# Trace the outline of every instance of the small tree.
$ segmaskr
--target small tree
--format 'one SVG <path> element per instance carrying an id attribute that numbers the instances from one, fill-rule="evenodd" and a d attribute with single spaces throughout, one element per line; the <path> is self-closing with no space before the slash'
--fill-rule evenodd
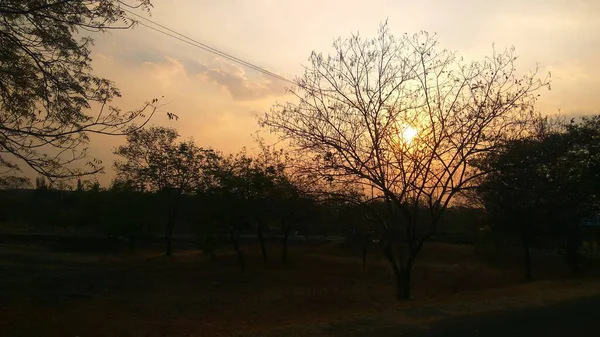
<path id="1" fill-rule="evenodd" d="M 359 191 L 356 203 L 369 204 L 371 186 L 375 190 L 374 197 L 383 201 L 386 206 L 385 216 L 379 216 L 379 233 L 384 251 L 396 278 L 397 299 L 409 298 L 412 266 L 426 239 L 435 233 L 441 215 L 457 193 L 472 186 L 476 179 L 486 173 L 469 166 L 474 159 L 494 149 L 509 138 L 518 137 L 533 116 L 534 91 L 547 85 L 546 81 L 537 79 L 536 72 L 519 78 L 515 72 L 513 50 L 493 54 L 482 62 L 467 63 L 453 53 L 439 48 L 436 38 L 426 33 L 395 38 L 383 24 L 376 39 L 364 39 L 358 35 L 334 41 L 334 51 L 329 57 L 313 52 L 303 76 L 296 80 L 296 87 L 291 89 L 296 101 L 276 106 L 260 120 L 262 125 L 277 133 L 296 151 L 303 155 L 302 170 L 329 181 L 334 188 Z"/>
<path id="2" fill-rule="evenodd" d="M 284 167 L 280 166 L 276 173 L 273 190 L 272 190 L 269 203 L 273 209 L 272 215 L 272 220 L 279 223 L 282 236 L 281 257 L 284 264 L 288 262 L 288 240 L 291 231 L 300 229 L 302 227 L 308 228 L 308 222 L 314 221 L 317 216 L 317 210 L 313 196 L 304 189 L 298 181 L 285 172 Z"/>
<path id="3" fill-rule="evenodd" d="M 265 232 L 272 216 L 272 204 L 275 193 L 275 180 L 277 172 L 275 168 L 270 166 L 262 166 L 255 160 L 251 159 L 247 162 L 248 166 L 242 168 L 240 179 L 238 181 L 241 183 L 240 190 L 246 203 L 246 213 L 255 223 L 256 227 L 256 231 L 264 261 L 267 262 L 268 258 L 265 237 Z"/>
<path id="4" fill-rule="evenodd" d="M 307 222 L 314 220 L 316 216 L 316 210 L 314 197 L 311 192 L 315 190 L 315 186 L 310 186 L 310 181 L 297 171 L 293 163 L 294 159 L 282 149 L 278 149 L 265 143 L 264 139 L 257 135 L 256 140 L 260 150 L 254 162 L 264 182 L 262 186 L 263 214 L 273 223 L 278 223 L 282 236 L 281 258 L 283 263 L 287 263 L 288 257 L 288 241 L 290 232 L 295 229 L 299 229 L 300 224 L 304 223 L 304 228 L 308 228 Z"/>
<path id="5" fill-rule="evenodd" d="M 161 196 L 168 215 L 165 227 L 165 255 L 169 257 L 172 253 L 172 237 L 181 195 L 195 193 L 200 189 L 204 189 L 207 184 L 208 174 L 217 156 L 213 150 L 201 148 L 195 145 L 192 140 L 176 143 L 179 135 L 175 129 L 160 127 L 152 127 L 148 129 L 136 130 L 127 136 L 127 144 L 116 148 L 114 153 L 125 160 L 116 160 L 114 165 L 117 173 L 117 180 L 129 182 L 135 185 L 138 191 L 156 192 Z"/>
<path id="6" fill-rule="evenodd" d="M 257 221 L 257 233 L 260 241 L 263 258 L 267 259 L 265 243 L 262 237 L 262 217 L 264 204 L 260 203 L 262 196 L 256 183 L 263 183 L 262 178 L 253 167 L 253 160 L 244 151 L 221 159 L 213 172 L 215 183 L 207 190 L 207 197 L 213 217 L 221 221 L 220 231 L 229 236 L 232 246 L 237 256 L 241 272 L 245 272 L 246 265 L 244 255 L 240 245 L 241 234 L 249 229 L 252 221 Z"/>

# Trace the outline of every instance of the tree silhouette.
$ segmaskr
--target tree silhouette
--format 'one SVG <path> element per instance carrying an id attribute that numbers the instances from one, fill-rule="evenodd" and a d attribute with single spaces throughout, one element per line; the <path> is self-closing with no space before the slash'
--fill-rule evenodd
<path id="1" fill-rule="evenodd" d="M 183 194 L 191 194 L 204 189 L 208 183 L 210 171 L 218 157 L 213 150 L 200 148 L 194 144 L 193 139 L 177 143 L 176 141 L 179 135 L 175 129 L 162 127 L 152 127 L 147 129 L 139 129 L 127 135 L 127 144 L 116 148 L 114 153 L 124 159 L 115 161 L 114 166 L 117 174 L 116 180 L 133 184 L 138 191 L 156 192 L 161 195 L 168 214 L 168 219 L 165 226 L 165 255 L 170 256 L 172 252 L 172 237 L 178 209 Z"/>
<path id="2" fill-rule="evenodd" d="M 517 234 L 523 242 L 526 279 L 531 280 L 531 264 L 529 250 L 536 239 L 550 239 L 563 247 L 568 264 L 575 271 L 579 268 L 578 251 L 581 243 L 580 226 L 585 219 L 596 214 L 600 208 L 597 192 L 600 181 L 597 171 L 600 166 L 600 125 L 598 116 L 584 118 L 578 123 L 573 122 L 558 128 L 539 128 L 543 131 L 534 137 L 512 141 L 501 151 L 489 155 L 479 163 L 482 169 L 494 171 L 483 180 L 479 190 L 492 223 L 492 229 L 507 234 Z M 542 120 L 542 125 L 549 124 Z"/>
<path id="3" fill-rule="evenodd" d="M 250 165 L 251 159 L 243 152 L 238 154 L 229 156 L 221 159 L 214 173 L 216 183 L 207 190 L 207 199 L 212 217 L 220 220 L 221 222 L 218 233 L 229 237 L 232 246 L 237 256 L 241 273 L 245 272 L 246 266 L 243 251 L 241 250 L 240 243 L 242 232 L 249 229 L 248 208 L 249 204 L 248 200 L 250 192 L 248 182 L 244 174 Z"/>
<path id="4" fill-rule="evenodd" d="M 354 202 L 368 204 L 372 187 L 374 198 L 382 200 L 387 206 L 386 214 L 379 217 L 379 233 L 384 251 L 396 278 L 397 298 L 409 298 L 411 268 L 426 239 L 435 233 L 441 215 L 456 194 L 472 186 L 476 179 L 486 173 L 470 166 L 472 160 L 494 149 L 508 138 L 519 136 L 534 115 L 534 91 L 547 85 L 546 81 L 537 78 L 536 72 L 518 78 L 513 64 L 516 58 L 511 50 L 495 53 L 481 62 L 467 63 L 448 50 L 440 50 L 436 38 L 426 33 L 409 36 L 393 37 L 384 24 L 375 39 L 365 39 L 357 35 L 335 41 L 333 53 L 327 56 L 313 52 L 303 76 L 296 80 L 296 87 L 291 89 L 296 101 L 276 106 L 260 120 L 262 125 L 275 132 L 303 157 L 302 170 L 328 182 L 333 190 L 358 192 Z"/>
<path id="5" fill-rule="evenodd" d="M 147 102 L 139 109 L 126 112 L 110 104 L 114 98 L 120 96 L 120 92 L 110 80 L 92 74 L 90 47 L 94 41 L 83 32 L 101 32 L 113 29 L 128 29 L 135 23 L 123 9 L 137 7 L 149 10 L 150 0 L 119 1 L 115 0 L 54 1 L 22 0 L 7 0 L 0 3 L 0 44 L 2 48 L 0 62 L 0 171 L 20 171 L 20 163 L 29 166 L 37 173 L 53 179 L 67 178 L 100 172 L 103 164 L 98 160 L 87 156 L 86 150 L 90 134 L 123 135 L 146 123 L 158 108 L 158 99 Z"/>
<path id="6" fill-rule="evenodd" d="M 532 139 L 511 141 L 504 152 L 489 154 L 484 168 L 491 171 L 479 188 L 493 232 L 505 235 L 515 235 L 520 238 L 523 246 L 525 276 L 528 281 L 532 279 L 530 249 L 536 236 L 540 231 L 539 226 L 548 220 L 543 211 L 548 211 L 542 203 L 541 196 L 547 192 L 548 180 L 538 174 L 539 167 L 546 161 L 551 159 L 538 156 L 541 145 Z"/>
<path id="7" fill-rule="evenodd" d="M 264 209 L 271 223 L 281 231 L 282 237 L 281 256 L 283 264 L 287 263 L 288 257 L 288 241 L 290 232 L 301 228 L 308 229 L 308 222 L 315 222 L 318 216 L 316 206 L 315 191 L 318 187 L 311 184 L 311 180 L 298 172 L 294 164 L 295 159 L 283 149 L 278 149 L 274 146 L 267 145 L 263 139 L 257 135 L 256 140 L 260 150 L 254 160 L 255 166 L 268 183 L 262 185 L 267 188 L 263 191 Z"/>
<path id="8" fill-rule="evenodd" d="M 240 191 L 243 199 L 246 203 L 246 213 L 254 222 L 256 227 L 256 231 L 264 261 L 268 260 L 265 238 L 265 231 L 267 231 L 270 218 L 272 218 L 272 204 L 276 181 L 276 169 L 271 166 L 261 166 L 256 160 L 251 159 L 242 162 L 239 179 L 240 187 Z"/>

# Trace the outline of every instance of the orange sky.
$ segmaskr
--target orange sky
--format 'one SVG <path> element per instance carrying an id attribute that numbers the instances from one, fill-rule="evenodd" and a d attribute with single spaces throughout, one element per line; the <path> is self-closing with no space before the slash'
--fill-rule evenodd
<path id="1" fill-rule="evenodd" d="M 392 32 L 396 34 L 415 33 L 423 30 L 437 33 L 442 47 L 454 50 L 469 59 L 479 59 L 491 53 L 493 42 L 498 50 L 514 45 L 520 58 L 517 64 L 519 72 L 534 69 L 538 61 L 542 72 L 552 72 L 552 92 L 543 92 L 538 108 L 547 113 L 580 114 L 600 113 L 600 1 L 594 0 L 514 0 L 494 1 L 472 0 L 430 0 L 414 1 L 372 0 L 368 1 L 314 0 L 295 1 L 281 0 L 153 0 L 152 19 L 193 38 L 289 78 L 299 75 L 311 51 L 330 52 L 333 39 L 357 31 L 366 36 L 374 35 L 379 24 L 387 19 Z M 176 127 L 184 137 L 193 137 L 200 146 L 210 146 L 226 152 L 238 151 L 244 145 L 253 146 L 251 135 L 258 129 L 254 115 L 264 113 L 277 101 L 285 100 L 284 89 L 286 84 L 140 26 L 133 30 L 115 31 L 97 36 L 93 55 L 95 72 L 116 82 L 124 97 L 115 103 L 126 109 L 138 106 L 145 100 L 164 95 L 165 109 L 180 116 L 179 121 L 167 121 L 164 113 L 152 123 Z M 105 161 L 107 174 L 98 179 L 105 185 L 111 180 L 112 148 L 123 142 L 123 138 L 95 137 L 91 145 L 91 153 Z"/>

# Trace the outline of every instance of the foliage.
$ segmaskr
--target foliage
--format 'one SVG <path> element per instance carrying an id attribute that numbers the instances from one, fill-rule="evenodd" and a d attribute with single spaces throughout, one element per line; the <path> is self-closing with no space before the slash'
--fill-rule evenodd
<path id="1" fill-rule="evenodd" d="M 101 32 L 112 29 L 128 29 L 135 23 L 123 9 L 140 7 L 147 10 L 151 7 L 150 0 L 134 0 L 130 2 L 118 0 L 51 1 L 31 0 L 7 0 L 0 3 L 0 119 L 0 169 L 3 176 L 11 171 L 20 171 L 20 163 L 25 164 L 41 175 L 51 178 L 64 178 L 102 172 L 101 161 L 87 156 L 86 149 L 90 134 L 122 135 L 130 132 L 137 127 L 133 123 L 145 124 L 156 111 L 158 100 L 155 99 L 136 110 L 125 112 L 111 104 L 113 99 L 120 96 L 120 92 L 110 80 L 92 74 L 90 51 L 93 41 L 85 32 Z"/>
<path id="2" fill-rule="evenodd" d="M 213 150 L 198 147 L 192 140 L 175 143 L 179 135 L 175 129 L 162 127 L 151 127 L 147 129 L 139 129 L 127 135 L 127 144 L 119 147 L 113 152 L 124 159 L 115 161 L 114 166 L 117 173 L 117 180 L 133 184 L 141 191 L 161 191 L 167 189 L 174 189 L 179 193 L 193 193 L 199 190 L 204 190 L 210 182 L 210 173 L 214 163 L 219 158 Z"/>
<path id="3" fill-rule="evenodd" d="M 600 206 L 598 192 L 600 181 L 598 173 L 600 166 L 600 129 L 599 116 L 585 117 L 579 122 L 572 121 L 561 129 L 539 134 L 535 137 L 512 141 L 501 151 L 488 155 L 479 165 L 494 172 L 487 176 L 479 190 L 494 231 L 519 236 L 523 241 L 527 250 L 532 244 L 557 244 L 565 249 L 569 264 L 575 269 L 577 268 L 577 253 L 580 243 L 579 226 L 585 219 L 596 214 Z"/>

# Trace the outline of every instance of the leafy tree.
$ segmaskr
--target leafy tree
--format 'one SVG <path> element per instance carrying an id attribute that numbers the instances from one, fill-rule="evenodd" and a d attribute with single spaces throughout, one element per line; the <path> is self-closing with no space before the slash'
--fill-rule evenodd
<path id="1" fill-rule="evenodd" d="M 484 168 L 491 171 L 479 188 L 486 210 L 487 215 L 491 222 L 491 229 L 496 233 L 511 236 L 516 236 L 521 239 L 523 248 L 525 275 L 527 280 L 532 280 L 530 250 L 536 233 L 540 232 L 538 227 L 549 218 L 542 213 L 547 210 L 540 199 L 540 194 L 546 193 L 548 181 L 543 176 L 539 175 L 537 171 L 542 164 L 541 160 L 550 158 L 538 157 L 539 144 L 532 139 L 512 141 L 505 151 L 498 154 L 490 154 L 486 160 L 489 161 Z"/>
<path id="2" fill-rule="evenodd" d="M 214 173 L 214 185 L 208 189 L 206 197 L 213 219 L 219 219 L 222 225 L 219 229 L 212 227 L 221 236 L 229 236 L 233 247 L 238 257 L 241 272 L 245 271 L 245 260 L 240 245 L 241 234 L 251 231 L 255 232 L 261 247 L 263 258 L 266 262 L 268 258 L 265 235 L 270 229 L 270 225 L 276 222 L 281 221 L 283 231 L 286 235 L 284 239 L 284 259 L 287 258 L 287 235 L 291 224 L 289 217 L 292 186 L 284 175 L 282 163 L 278 162 L 271 152 L 263 151 L 259 156 L 252 158 L 243 151 L 221 159 Z"/>
<path id="3" fill-rule="evenodd" d="M 156 111 L 158 100 L 154 99 L 136 110 L 126 112 L 112 105 L 113 99 L 120 96 L 120 92 L 111 81 L 93 74 L 91 64 L 91 48 L 93 41 L 85 32 L 102 32 L 113 29 L 128 29 L 135 23 L 124 10 L 139 7 L 149 10 L 151 5 L 149 0 L 77 0 L 7 0 L 0 3 L 0 138 L 0 171 L 20 171 L 22 164 L 31 167 L 37 173 L 52 179 L 68 178 L 100 172 L 103 166 L 99 160 L 87 156 L 86 150 L 90 134 L 120 135 L 128 133 L 147 122 Z M 4 178 L 0 177 L 0 186 L 7 183 Z"/>
<path id="4" fill-rule="evenodd" d="M 307 223 L 314 222 L 317 216 L 316 204 L 314 198 L 282 173 L 276 183 L 274 193 L 272 197 L 273 201 L 272 205 L 276 210 L 274 216 L 276 221 L 279 221 L 282 234 L 281 260 L 284 264 L 288 262 L 288 240 L 291 231 L 303 228 L 307 230 Z"/>
<path id="5" fill-rule="evenodd" d="M 313 192 L 314 188 L 304 176 L 295 172 L 294 159 L 282 149 L 276 149 L 275 147 L 266 145 L 263 138 L 256 138 L 260 150 L 259 154 L 255 157 L 253 165 L 254 176 L 263 183 L 256 184 L 260 202 L 264 206 L 260 208 L 262 213 L 275 227 L 279 227 L 282 234 L 281 258 L 283 263 L 287 263 L 288 255 L 288 240 L 290 232 L 301 228 L 308 229 L 308 222 L 314 222 L 317 217 L 316 207 Z M 263 240 L 259 237 L 259 242 Z"/>
<path id="6" fill-rule="evenodd" d="M 175 129 L 162 127 L 152 127 L 147 129 L 139 129 L 127 135 L 127 144 L 116 148 L 114 153 L 124 159 L 115 161 L 114 165 L 117 175 L 116 180 L 122 184 L 133 184 L 138 191 L 145 191 L 157 193 L 161 196 L 168 215 L 165 227 L 165 239 L 166 249 L 165 254 L 169 257 L 172 253 L 172 235 L 182 195 L 195 193 L 200 190 L 204 190 L 210 182 L 211 168 L 218 157 L 214 150 L 197 147 L 192 140 L 176 142 L 179 135 Z"/>
<path id="7" fill-rule="evenodd" d="M 284 162 L 272 162 L 264 168 L 265 175 L 269 180 L 269 187 L 263 198 L 265 206 L 263 208 L 270 222 L 276 227 L 278 227 L 282 235 L 281 246 L 281 258 L 283 263 L 287 263 L 288 259 L 288 241 L 290 233 L 295 230 L 303 229 L 307 230 L 307 223 L 315 221 L 318 215 L 314 198 L 304 186 L 302 181 L 288 171 L 289 169 Z"/>
<path id="8" fill-rule="evenodd" d="M 275 190 L 275 181 L 277 172 L 275 168 L 271 166 L 262 166 L 255 160 L 242 156 L 239 168 L 238 175 L 234 181 L 238 184 L 238 192 L 241 199 L 245 204 L 246 212 L 244 212 L 255 224 L 257 236 L 261 247 L 261 250 L 265 263 L 268 259 L 266 244 L 264 235 L 270 218 L 272 217 L 272 202 L 274 198 Z"/>
<path id="9" fill-rule="evenodd" d="M 174 188 L 178 193 L 193 193 L 206 187 L 211 162 L 217 160 L 217 154 L 211 149 L 206 149 L 199 147 L 191 140 L 176 142 L 179 135 L 175 129 L 163 127 L 149 127 L 151 128 L 136 130 L 127 136 L 127 144 L 116 148 L 113 153 L 124 159 L 115 161 L 114 165 L 117 175 L 117 180 L 135 184 L 141 191 L 161 191 Z"/>
<path id="10" fill-rule="evenodd" d="M 569 265 L 575 272 L 578 268 L 578 251 L 581 243 L 580 226 L 583 220 L 597 213 L 600 205 L 597 193 L 600 182 L 600 178 L 597 171 L 600 166 L 600 125 L 598 116 L 584 118 L 580 123 L 572 122 L 561 129 L 539 134 L 535 137 L 510 142 L 503 150 L 489 155 L 479 163 L 484 169 L 494 172 L 486 177 L 480 187 L 479 191 L 493 225 L 492 229 L 505 234 L 518 235 L 523 242 L 526 279 L 531 280 L 531 263 L 529 251 L 534 243 L 544 239 L 557 242 L 565 249 L 565 256 Z"/>
<path id="11" fill-rule="evenodd" d="M 301 170 L 329 182 L 333 191 L 355 191 L 353 202 L 369 205 L 371 187 L 375 197 L 387 205 L 386 213 L 378 217 L 378 232 L 387 258 L 396 278 L 397 299 L 409 298 L 412 266 L 425 241 L 436 233 L 440 216 L 457 193 L 473 186 L 477 178 L 487 174 L 469 165 L 473 160 L 491 151 L 510 138 L 518 137 L 534 116 L 535 91 L 547 85 L 547 81 L 538 79 L 536 72 L 519 78 L 515 72 L 513 50 L 495 53 L 481 62 L 467 63 L 448 50 L 440 50 L 436 38 L 426 33 L 409 36 L 393 37 L 384 24 L 375 39 L 365 39 L 357 35 L 335 41 L 333 53 L 327 56 L 313 52 L 305 72 L 291 92 L 295 97 L 294 101 L 276 106 L 260 120 L 262 125 L 275 132 L 304 158 L 297 164 Z"/>
<path id="12" fill-rule="evenodd" d="M 256 195 L 252 190 L 252 159 L 243 152 L 220 159 L 218 166 L 214 169 L 215 184 L 210 187 L 207 192 L 207 197 L 213 217 L 221 222 L 221 227 L 219 231 L 224 235 L 229 236 L 233 248 L 236 253 L 240 267 L 240 272 L 245 272 L 245 258 L 240 246 L 240 241 L 242 233 L 250 229 L 250 222 L 260 215 L 260 211 L 251 209 L 252 206 L 256 206 L 256 202 L 252 198 Z M 263 254 L 266 260 L 266 249 L 264 241 L 261 240 L 261 246 Z M 260 225 L 256 230 L 260 232 Z"/>
<path id="13" fill-rule="evenodd" d="M 210 256 L 211 259 L 216 259 L 216 250 L 230 242 L 228 239 L 229 233 L 223 223 L 222 217 L 224 213 L 220 212 L 222 208 L 219 197 L 212 188 L 208 190 L 188 197 L 184 201 L 184 208 L 185 220 L 192 225 L 196 235 L 198 248 L 206 255 Z"/>

